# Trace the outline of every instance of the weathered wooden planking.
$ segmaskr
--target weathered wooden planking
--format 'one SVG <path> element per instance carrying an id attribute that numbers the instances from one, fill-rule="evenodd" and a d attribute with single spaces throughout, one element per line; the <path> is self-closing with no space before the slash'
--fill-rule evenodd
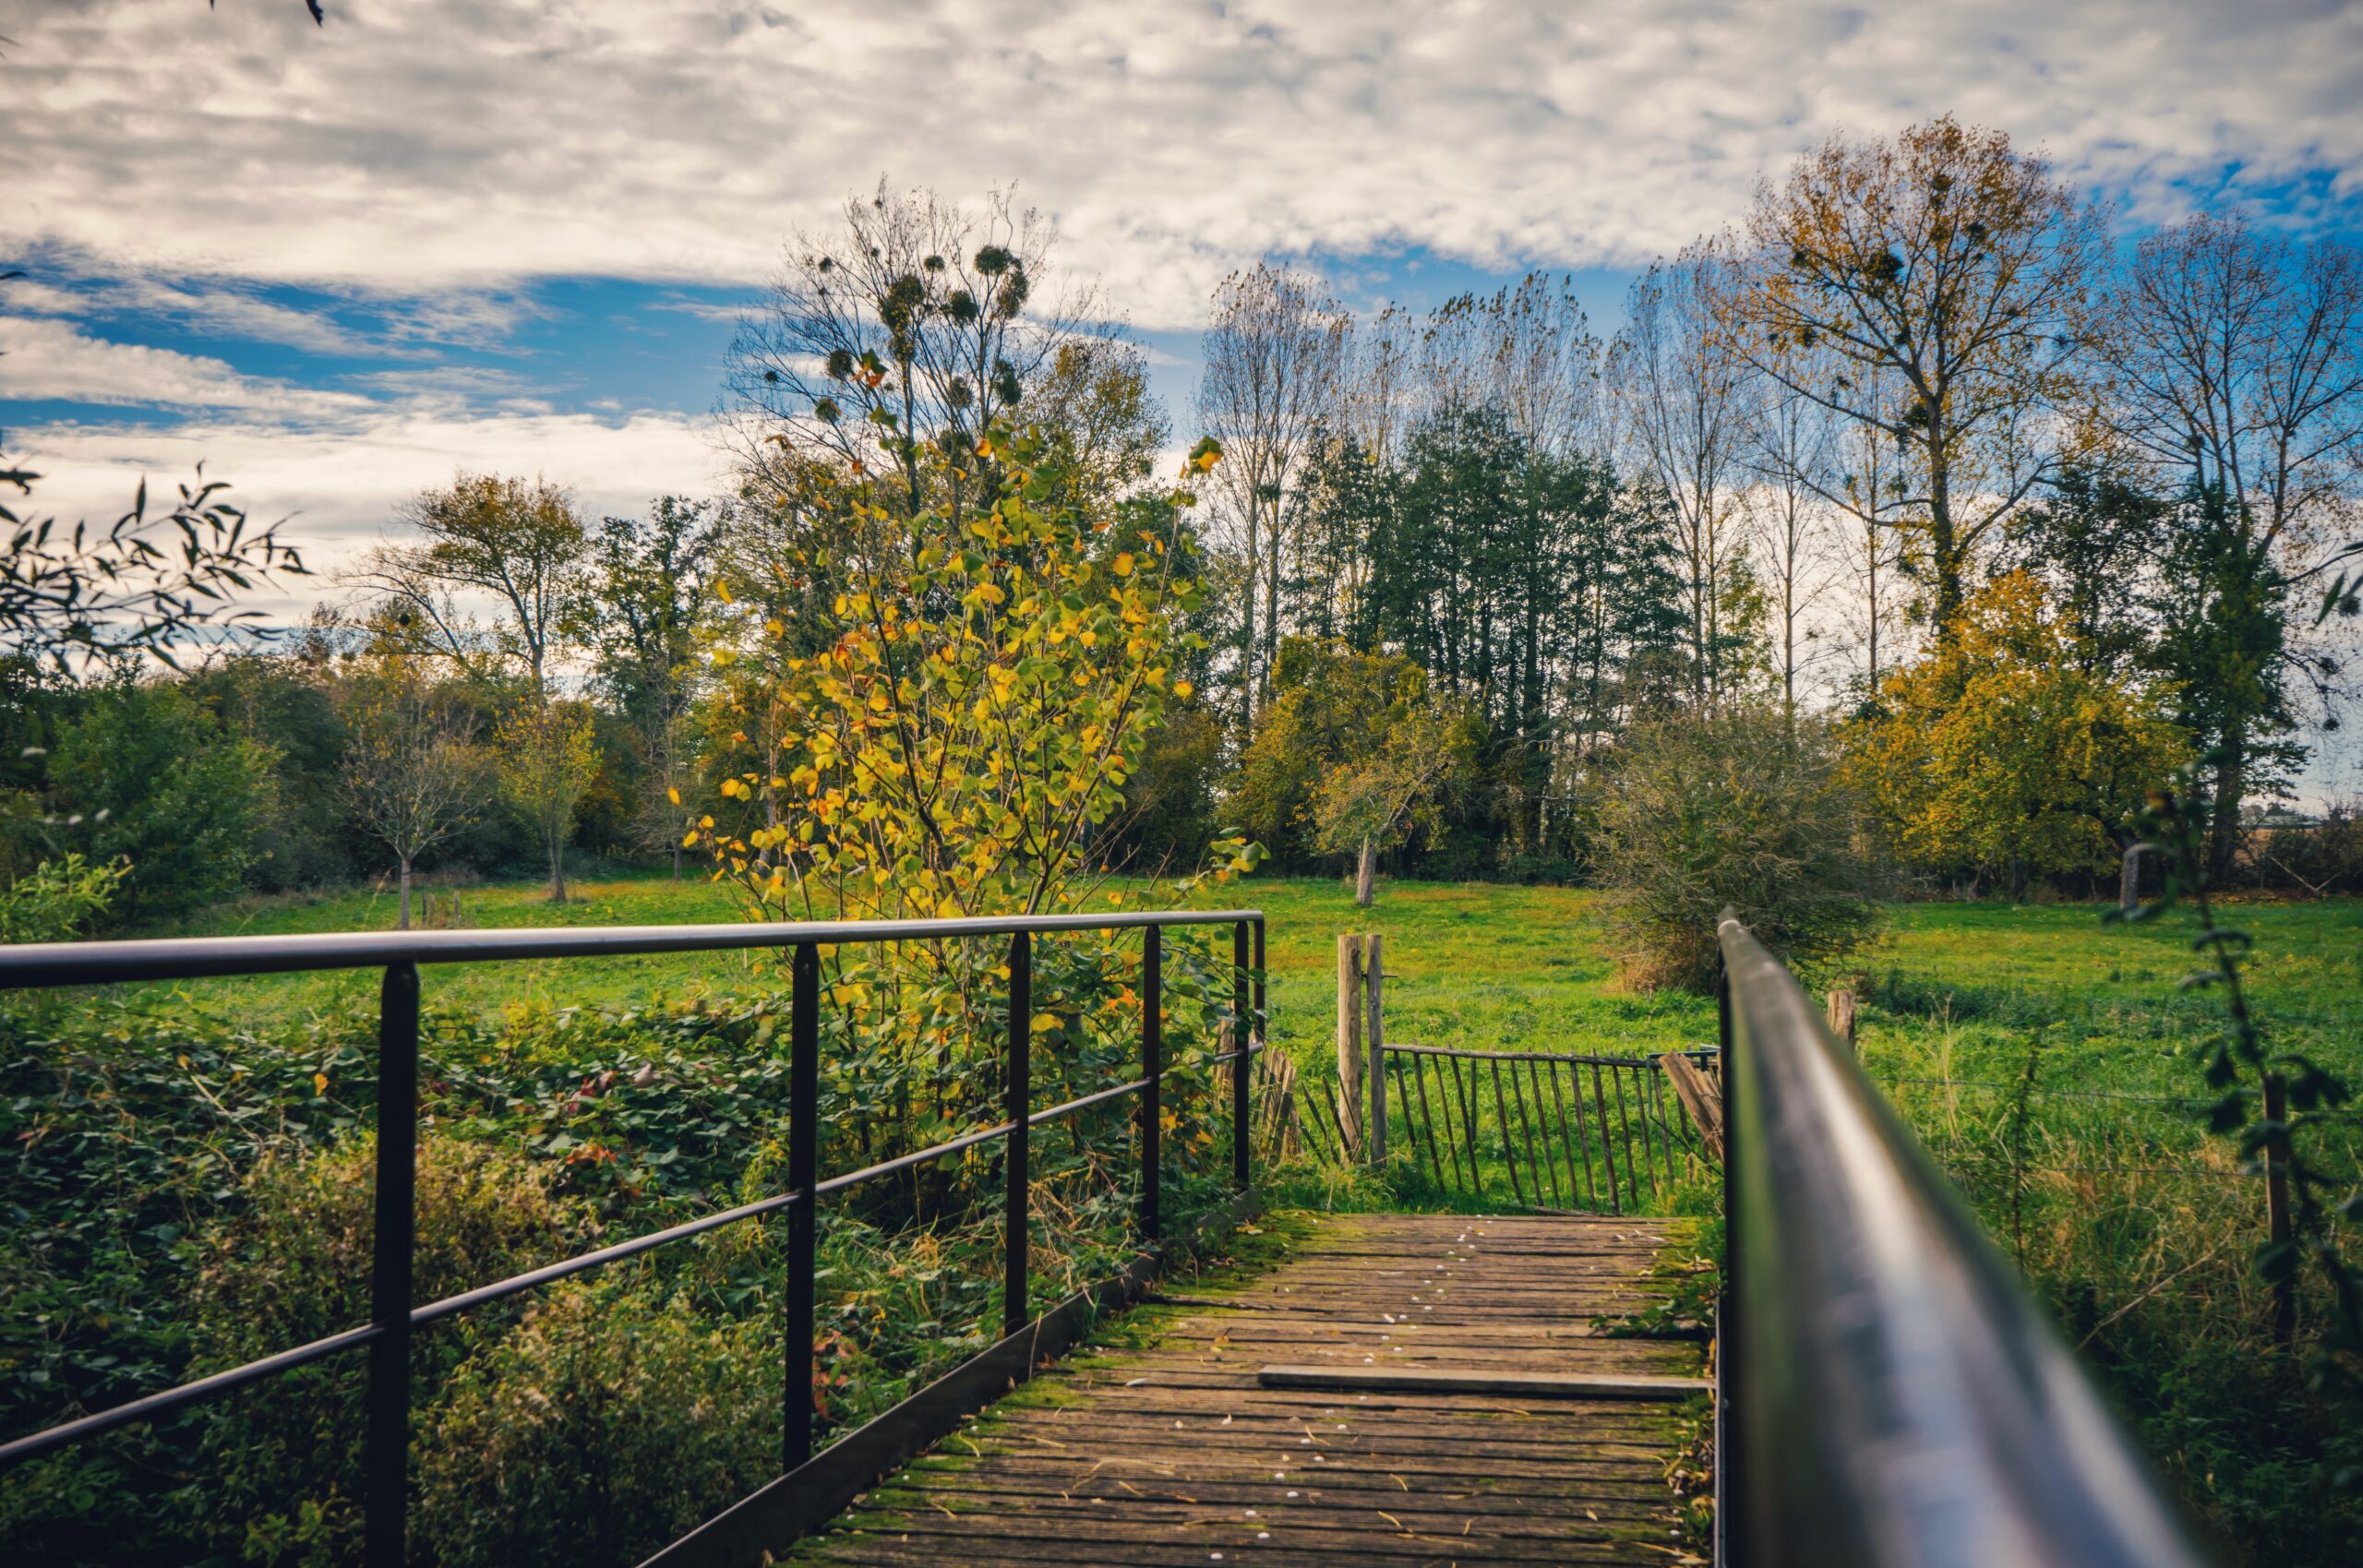
<path id="1" fill-rule="evenodd" d="M 1697 1345 L 1608 1336 L 1596 1322 L 1662 1305 L 1670 1287 L 1652 1271 L 1672 1237 L 1664 1224 L 1601 1218 L 1346 1215 L 1313 1221 L 1285 1261 L 1250 1281 L 1193 1285 L 1133 1320 L 1122 1335 L 1144 1347 L 1087 1347 L 875 1488 L 826 1535 L 799 1544 L 792 1561 L 892 1565 L 959 1562 L 1004 1568 L 1053 1564 L 1326 1566 L 1330 1564 L 1677 1564 L 1688 1560 L 1664 1478 L 1682 1436 L 1682 1413 L 1654 1401 L 1691 1393 L 1701 1364 Z M 1259 1374 L 1276 1365 L 1356 1386 L 1265 1386 Z"/>
<path id="2" fill-rule="evenodd" d="M 1654 1401 L 1682 1401 L 1705 1396 L 1712 1386 L 1703 1379 L 1516 1371 L 1491 1370 L 1453 1371 L 1432 1368 L 1391 1367 L 1376 1369 L 1276 1364 L 1258 1369 L 1258 1381 L 1263 1386 L 1355 1393 L 1472 1394 L 1517 1398 Z"/>

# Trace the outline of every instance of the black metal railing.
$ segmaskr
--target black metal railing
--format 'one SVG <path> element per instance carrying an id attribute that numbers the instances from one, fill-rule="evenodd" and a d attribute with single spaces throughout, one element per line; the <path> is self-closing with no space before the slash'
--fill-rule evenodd
<path id="1" fill-rule="evenodd" d="M 326 970 L 382 968 L 371 1320 L 366 1324 L 0 1444 L 0 1470 L 134 1422 L 148 1421 L 300 1367 L 360 1348 L 368 1350 L 363 1443 L 366 1562 L 393 1568 L 404 1560 L 409 1478 L 410 1338 L 420 1326 L 668 1244 L 767 1214 L 786 1212 L 786 1375 L 782 1466 L 791 1471 L 812 1456 L 816 1205 L 819 1199 L 996 1140 L 1005 1143 L 1003 1334 L 1015 1334 L 1026 1324 L 1030 1129 L 1131 1095 L 1141 1095 L 1139 1227 L 1150 1238 L 1160 1231 L 1160 1091 L 1168 1072 L 1161 1031 L 1163 928 L 1182 926 L 1232 926 L 1231 1046 L 1212 1059 L 1232 1062 L 1233 1179 L 1243 1191 L 1252 1180 L 1249 1067 L 1263 1043 L 1265 923 L 1261 910 L 995 918 L 222 938 L 23 945 L 0 949 L 0 991 Z M 419 965 L 426 964 L 786 948 L 791 951 L 788 1168 L 785 1191 L 419 1306 L 413 1299 L 414 1204 L 418 1132 Z M 824 1180 L 818 1172 L 820 946 L 1003 937 L 1010 939 L 1006 1119 L 1000 1124 Z M 1142 930 L 1143 1071 L 1141 1076 L 1040 1111 L 1029 1104 L 1032 939 L 1055 932 Z"/>
<path id="2" fill-rule="evenodd" d="M 1956 1194 L 1778 961 L 1730 915 L 1720 923 L 1727 1188 L 1725 1299 L 1718 1338 L 1718 1561 L 1730 1568 L 1864 1568 L 1949 1563 L 2170 1568 L 2201 1562 L 2142 1459 L 2054 1327 Z"/>

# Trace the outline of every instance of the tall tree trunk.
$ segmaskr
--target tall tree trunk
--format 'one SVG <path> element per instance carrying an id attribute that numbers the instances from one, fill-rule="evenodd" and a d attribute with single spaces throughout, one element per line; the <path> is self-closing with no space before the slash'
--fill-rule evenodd
<path id="1" fill-rule="evenodd" d="M 566 902 L 566 891 L 563 873 L 563 839 L 554 833 L 549 840 L 550 868 L 551 874 L 549 902 L 560 905 Z"/>
<path id="2" fill-rule="evenodd" d="M 1371 840 L 1365 837 L 1361 843 L 1358 857 L 1355 901 L 1357 907 L 1371 907 L 1374 899 L 1374 849 Z"/>
<path id="3" fill-rule="evenodd" d="M 2210 880 L 2218 887 L 2229 881 L 2239 840 L 2239 811 L 2245 790 L 2245 725 L 2237 719 L 2228 724 L 2219 748 L 2213 790 L 2213 801 L 2207 857 Z"/>
<path id="4" fill-rule="evenodd" d="M 1242 748 L 1253 739 L 1256 707 L 1255 664 L 1255 608 L 1261 576 L 1258 540 L 1259 508 L 1251 498 L 1247 521 L 1245 590 L 1241 636 L 1240 701 Z"/>
<path id="5" fill-rule="evenodd" d="M 400 858 L 399 878 L 400 899 L 397 929 L 405 931 L 410 928 L 413 882 L 413 868 L 410 857 L 402 855 Z"/>
<path id="6" fill-rule="evenodd" d="M 1265 586 L 1265 610 L 1264 630 L 1264 673 L 1267 680 L 1271 677 L 1277 659 L 1277 626 L 1281 572 L 1280 503 L 1276 497 L 1266 533 L 1267 566 Z M 1268 701 L 1269 691 L 1268 687 L 1260 688 L 1260 694 Z"/>

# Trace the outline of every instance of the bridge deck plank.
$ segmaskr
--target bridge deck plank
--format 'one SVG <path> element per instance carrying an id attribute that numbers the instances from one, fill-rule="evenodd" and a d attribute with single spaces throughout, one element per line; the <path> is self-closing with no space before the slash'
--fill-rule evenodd
<path id="1" fill-rule="evenodd" d="M 1670 1288 L 1653 1271 L 1676 1235 L 1666 1223 L 1628 1218 L 1330 1215 L 1316 1221 L 1279 1264 L 1229 1290 L 1193 1285 L 1183 1304 L 1141 1309 L 1153 1331 L 1140 1347 L 1101 1347 L 1075 1355 L 870 1492 L 829 1535 L 801 1544 L 796 1561 L 892 1565 L 959 1562 L 1014 1568 L 1055 1564 L 1325 1567 L 1328 1564 L 1678 1564 L 1697 1560 L 1683 1549 L 1666 1474 L 1682 1441 L 1680 1407 L 1587 1399 L 1529 1400 L 1466 1393 L 1349 1393 L 1258 1386 L 1258 1369 L 1274 1363 L 1588 1375 L 1698 1377 L 1697 1344 L 1603 1336 L 1594 1320 L 1648 1309 Z"/>

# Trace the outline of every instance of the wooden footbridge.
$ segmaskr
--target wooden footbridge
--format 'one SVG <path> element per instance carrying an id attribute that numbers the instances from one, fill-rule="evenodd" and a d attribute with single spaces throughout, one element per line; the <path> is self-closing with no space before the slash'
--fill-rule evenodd
<path id="1" fill-rule="evenodd" d="M 1503 1138 L 1514 1119 L 1529 1140 L 1510 1215 L 1253 1216 L 1256 1061 L 1265 1011 L 1262 915 L 1231 911 L 940 921 L 212 939 L 0 948 L 0 989 L 324 969 L 381 970 L 372 1309 L 366 1323 L 1 1444 L 6 1466 L 339 1356 L 366 1357 L 366 1563 L 409 1562 L 412 1336 L 421 1327 L 666 1244 L 768 1214 L 785 1219 L 787 1371 L 779 1475 L 651 1562 L 745 1568 L 779 1561 L 926 1564 L 1685 1563 L 1811 1568 L 2181 1568 L 2200 1562 L 2148 1472 L 2042 1312 L 1778 962 L 1727 916 L 1718 1049 L 1666 1067 L 1673 1095 L 1638 1062 L 1592 1062 L 1588 1081 L 1526 1054 L 1427 1047 L 1409 1059 L 1421 1127 L 1467 1135 L 1457 1192 L 1465 1207 L 1493 1202 L 1476 1155 L 1490 1088 Z M 762 948 L 791 953 L 786 1185 L 780 1192 L 432 1302 L 413 1294 L 420 964 L 522 958 Z M 1002 1338 L 903 1404 L 815 1452 L 815 1211 L 839 1192 L 986 1144 L 998 1145 L 1006 1188 Z M 1005 1119 L 930 1148 L 824 1179 L 817 1168 L 822 944 L 1006 940 Z M 1234 987 L 1224 1049 L 1239 1266 L 1191 1279 L 1161 1238 L 1162 932 L 1209 923 L 1231 928 Z M 1123 1274 L 1036 1317 L 1027 1282 L 1033 1130 L 1126 1098 L 1134 1102 L 1142 1251 Z M 1141 1074 L 1046 1107 L 1030 1044 L 1032 942 L 1060 931 L 1140 930 Z M 1724 1176 L 1722 1293 L 1705 1325 L 1662 1309 L 1687 1237 L 1646 1215 L 1649 1171 L 1671 1172 L 1674 1100 L 1703 1120 Z M 1640 1139 L 1615 1149 L 1550 1145 L 1543 1109 L 1581 1121 L 1588 1082 L 1595 1128 Z M 1674 1482 L 1709 1450 L 1712 1539 L 1691 1538 Z M 1634 1068 L 1635 1091 L 1609 1100 L 1601 1067 Z"/>
<path id="2" fill-rule="evenodd" d="M 1277 1227 L 1270 1266 L 1215 1289 L 1171 1290 L 1134 1311 L 1149 1323 L 1124 1335 L 1139 1347 L 1074 1356 L 875 1489 L 792 1561 L 862 1564 L 1090 1564 L 1599 1563 L 1662 1565 L 1689 1559 L 1668 1477 L 1706 1411 L 1699 1346 L 1609 1337 L 1597 1325 L 1662 1303 L 1665 1286 L 1653 1272 L 1667 1233 L 1617 1219 L 1337 1215 Z"/>

